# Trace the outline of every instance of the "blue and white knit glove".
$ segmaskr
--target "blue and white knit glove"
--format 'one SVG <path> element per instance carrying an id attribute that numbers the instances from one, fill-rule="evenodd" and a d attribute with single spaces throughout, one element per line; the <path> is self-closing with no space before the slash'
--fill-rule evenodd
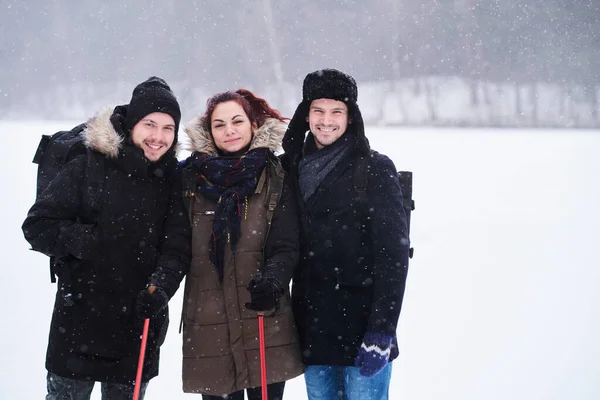
<path id="1" fill-rule="evenodd" d="M 360 374 L 363 376 L 370 377 L 375 375 L 385 367 L 389 361 L 391 350 L 392 337 L 384 334 L 369 332 L 367 332 L 364 336 L 362 343 L 355 361 L 355 366 L 360 368 Z"/>

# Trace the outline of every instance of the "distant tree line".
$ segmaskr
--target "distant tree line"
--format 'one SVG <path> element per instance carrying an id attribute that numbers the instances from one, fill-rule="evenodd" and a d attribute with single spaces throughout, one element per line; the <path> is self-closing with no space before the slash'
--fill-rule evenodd
<path id="1" fill-rule="evenodd" d="M 183 86 L 187 97 L 193 90 L 208 93 L 241 86 L 276 88 L 275 95 L 286 97 L 286 84 L 299 85 L 306 73 L 319 68 L 332 67 L 343 69 L 364 82 L 398 82 L 408 79 L 426 83 L 425 77 L 458 77 L 471 83 L 472 104 L 489 102 L 486 82 L 506 83 L 532 91 L 530 98 L 536 98 L 537 83 L 559 85 L 566 96 L 583 96 L 593 107 L 594 117 L 598 120 L 598 91 L 600 81 L 600 2 L 578 0 L 537 2 L 524 0 L 346 0 L 318 1 L 314 0 L 208 1 L 102 1 L 82 0 L 76 3 L 66 0 L 1 1 L 0 21 L 0 119 L 3 110 L 26 107 L 37 94 L 55 90 L 59 86 L 94 85 L 99 86 L 132 85 L 152 75 L 160 75 Z M 418 90 L 432 90 L 425 83 Z"/>

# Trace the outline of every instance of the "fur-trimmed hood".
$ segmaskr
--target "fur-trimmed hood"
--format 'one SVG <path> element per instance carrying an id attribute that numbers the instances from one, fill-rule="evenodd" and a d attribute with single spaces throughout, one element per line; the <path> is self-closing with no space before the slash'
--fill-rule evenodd
<path id="1" fill-rule="evenodd" d="M 82 133 L 84 140 L 86 146 L 103 154 L 110 158 L 117 158 L 119 151 L 121 148 L 124 139 L 122 135 L 118 133 L 111 122 L 111 118 L 114 108 L 106 107 L 93 117 L 88 120 L 86 124 L 86 128 Z"/>
<path id="2" fill-rule="evenodd" d="M 123 143 L 128 134 L 125 132 L 118 132 L 112 120 L 118 121 L 114 117 L 117 109 L 123 109 L 127 106 L 118 106 L 116 107 L 105 107 L 86 122 L 86 127 L 82 133 L 84 140 L 84 144 L 89 148 L 97 151 L 107 156 L 107 157 L 116 159 L 123 145 Z M 174 148 L 169 150 L 165 155 L 171 153 L 176 156 L 179 146 L 176 132 Z"/>
<path id="3" fill-rule="evenodd" d="M 268 118 L 263 125 L 254 132 L 249 150 L 266 147 L 274 152 L 280 151 L 283 137 L 287 128 L 287 124 L 274 118 Z M 196 116 L 190 123 L 186 125 L 185 132 L 190 139 L 188 149 L 192 152 L 198 152 L 217 156 L 218 152 L 211 135 L 209 131 L 203 127 L 200 121 L 200 116 Z"/>

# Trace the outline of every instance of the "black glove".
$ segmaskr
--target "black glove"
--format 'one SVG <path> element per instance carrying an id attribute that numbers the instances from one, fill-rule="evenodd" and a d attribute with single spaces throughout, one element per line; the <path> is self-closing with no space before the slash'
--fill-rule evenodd
<path id="1" fill-rule="evenodd" d="M 274 309 L 279 309 L 279 300 L 284 292 L 279 282 L 273 278 L 262 278 L 262 276 L 258 275 L 251 280 L 247 285 L 247 289 L 250 293 L 251 297 L 251 302 L 245 304 L 246 308 L 255 311 L 265 311 Z"/>
<path id="2" fill-rule="evenodd" d="M 155 318 L 163 310 L 168 306 L 168 296 L 163 290 L 156 286 L 156 290 L 152 294 L 146 289 L 142 290 L 138 295 L 136 303 L 136 308 L 138 316 L 144 319 L 149 318 Z"/>

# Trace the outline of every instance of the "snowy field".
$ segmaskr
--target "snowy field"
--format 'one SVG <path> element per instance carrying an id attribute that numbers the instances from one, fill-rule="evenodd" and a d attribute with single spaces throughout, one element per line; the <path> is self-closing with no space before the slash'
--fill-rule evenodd
<path id="1" fill-rule="evenodd" d="M 417 207 L 413 215 L 411 236 L 416 253 L 410 269 L 399 329 L 400 357 L 394 364 L 390 398 L 413 400 L 593 400 L 600 398 L 600 257 L 598 244 L 600 227 L 600 131 L 551 131 L 400 128 L 367 128 L 372 147 L 390 156 L 399 168 L 414 171 L 414 196 Z M 0 244 L 3 258 L 0 300 L 2 315 L 0 326 L 0 399 L 42 399 L 46 393 L 44 359 L 55 288 L 50 282 L 46 256 L 30 251 L 19 227 L 34 200 L 36 167 L 31 161 L 40 135 L 75 126 L 66 122 L 0 122 L 0 134 L 6 146 L 0 165 L 0 178 L 3 184 Z M 171 303 L 172 324 L 163 351 L 159 377 L 151 381 L 146 400 L 201 398 L 181 393 L 181 336 L 176 332 L 181 308 L 181 290 Z M 306 400 L 303 377 L 287 383 L 286 400 Z M 97 389 L 92 398 L 100 399 Z"/>

